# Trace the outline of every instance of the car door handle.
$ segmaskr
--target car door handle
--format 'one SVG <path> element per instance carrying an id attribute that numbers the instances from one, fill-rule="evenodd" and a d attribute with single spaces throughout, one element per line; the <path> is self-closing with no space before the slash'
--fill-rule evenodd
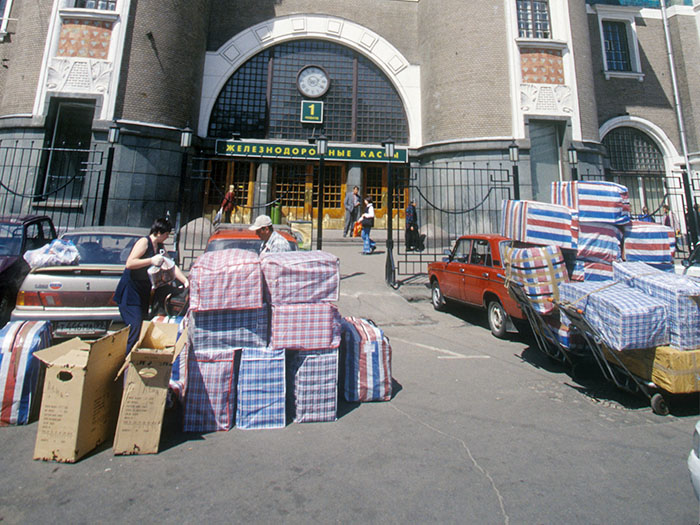
<path id="1" fill-rule="evenodd" d="M 460 268 L 460 272 L 463 273 L 464 273 L 465 269 L 464 271 L 464 268 Z"/>
<path id="2" fill-rule="evenodd" d="M 482 275 L 483 277 L 487 278 L 489 277 L 489 273 L 487 272 L 483 272 Z"/>

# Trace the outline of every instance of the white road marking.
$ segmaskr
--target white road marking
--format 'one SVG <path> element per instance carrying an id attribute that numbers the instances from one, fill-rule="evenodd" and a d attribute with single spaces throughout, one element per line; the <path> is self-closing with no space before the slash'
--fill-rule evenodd
<path id="1" fill-rule="evenodd" d="M 488 359 L 491 357 L 487 355 L 465 355 L 450 351 L 445 349 L 419 343 L 395 337 L 392 337 L 391 340 L 396 341 L 400 341 L 412 345 L 427 349 L 433 351 L 441 353 L 448 354 L 443 356 L 438 356 L 438 359 Z"/>

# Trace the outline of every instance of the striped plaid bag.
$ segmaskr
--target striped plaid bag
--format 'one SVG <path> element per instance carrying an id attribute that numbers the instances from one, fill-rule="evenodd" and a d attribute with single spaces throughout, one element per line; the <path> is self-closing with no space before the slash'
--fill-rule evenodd
<path id="1" fill-rule="evenodd" d="M 561 250 L 558 246 L 548 246 L 544 247 L 520 248 L 505 247 L 504 260 L 506 279 L 506 283 L 513 282 L 520 284 L 535 310 L 543 314 L 548 314 L 555 308 L 551 300 L 557 300 L 559 296 L 559 288 L 560 284 L 569 280 L 565 262 Z"/>
<path id="2" fill-rule="evenodd" d="M 269 338 L 270 326 L 270 310 L 268 305 L 261 308 L 242 310 L 222 310 L 203 312 L 192 312 L 191 317 L 193 336 L 193 343 L 198 350 L 203 349 L 255 347 L 267 346 Z"/>
<path id="3" fill-rule="evenodd" d="M 514 240 L 541 245 L 554 245 L 568 249 L 576 249 L 578 244 L 579 230 L 578 216 L 575 210 L 562 206 L 540 202 L 532 201 L 502 200 L 501 234 Z"/>
<path id="4" fill-rule="evenodd" d="M 37 414 L 32 413 L 39 408 L 37 394 L 39 379 L 41 372 L 41 362 L 33 357 L 33 353 L 51 346 L 50 323 L 45 321 L 15 321 L 7 324 L 0 332 L 0 392 L 2 396 L 2 403 L 0 409 L 0 426 L 28 424 L 30 418 Z"/>
<path id="5" fill-rule="evenodd" d="M 298 351 L 287 352 L 287 385 L 288 399 L 290 408 L 289 412 L 297 423 L 335 421 L 337 417 L 338 373 L 338 350 L 333 348 L 328 350 Z"/>
<path id="6" fill-rule="evenodd" d="M 274 305 L 304 303 L 331 302 L 338 300 L 340 275 L 338 257 L 327 252 L 321 251 L 294 251 L 288 252 L 264 254 L 261 258 L 261 268 L 264 278 L 265 285 L 270 297 L 270 303 Z"/>
<path id="7" fill-rule="evenodd" d="M 341 356 L 341 369 L 345 371 L 342 380 L 345 399 L 350 402 L 390 401 L 392 393 L 392 375 L 391 370 L 392 352 L 389 340 L 379 328 L 372 322 L 365 319 L 353 317 L 346 317 L 341 320 L 342 333 Z"/>
<path id="8" fill-rule="evenodd" d="M 591 222 L 617 224 L 621 225 L 630 222 L 630 201 L 627 187 L 612 182 L 598 181 L 553 181 L 551 185 L 551 199 L 552 203 L 568 207 L 577 210 L 579 222 Z"/>
<path id="9" fill-rule="evenodd" d="M 571 276 L 571 281 L 594 281 L 598 282 L 605 281 L 613 280 L 613 270 L 612 263 L 604 261 L 598 261 L 580 260 L 576 259 Z"/>
<path id="10" fill-rule="evenodd" d="M 672 228 L 659 224 L 640 221 L 633 221 L 624 227 L 623 248 L 623 256 L 626 262 L 639 262 L 648 264 L 660 270 L 673 270 L 673 255 L 675 251 L 675 233 Z"/>
<path id="11" fill-rule="evenodd" d="M 190 271 L 189 277 L 190 283 L 190 311 L 201 311 L 247 309 L 261 308 L 263 304 L 262 277 L 259 258 L 256 254 L 246 250 L 234 249 L 205 252 L 195 262 Z"/>
<path id="12" fill-rule="evenodd" d="M 579 224 L 579 235 L 577 251 L 577 259 L 600 262 L 606 262 L 611 263 L 616 260 L 620 260 L 622 255 L 622 232 L 616 225 L 603 223 L 582 223 Z"/>
<path id="13" fill-rule="evenodd" d="M 229 430 L 233 427 L 236 407 L 237 372 L 240 349 L 215 349 L 203 351 L 199 351 L 191 345 L 187 345 L 187 381 L 184 399 L 184 424 L 183 431 L 188 432 L 204 432 Z"/>
<path id="14" fill-rule="evenodd" d="M 669 335 L 667 323 L 667 309 L 664 303 L 620 282 L 608 281 L 609 284 L 590 282 L 577 282 L 563 283 L 560 288 L 560 302 L 567 302 L 583 310 L 589 324 L 599 332 L 608 346 L 616 350 L 639 349 L 663 345 L 669 343 Z"/>
<path id="15" fill-rule="evenodd" d="M 243 429 L 260 429 L 281 428 L 286 425 L 285 404 L 285 351 L 266 348 L 244 348 L 242 352 L 238 385 L 238 398 L 236 418 L 237 427 Z"/>
<path id="16" fill-rule="evenodd" d="M 301 350 L 324 350 L 338 347 L 340 343 L 340 315 L 335 305 L 324 303 L 311 304 L 273 305 L 270 342 L 270 347 L 274 349 Z"/>
<path id="17" fill-rule="evenodd" d="M 667 307 L 670 341 L 670 345 L 680 350 L 692 350 L 700 348 L 700 283 L 692 279 L 679 275 L 662 271 L 640 262 L 613 263 L 614 280 L 619 280 L 651 297 L 662 301 Z"/>

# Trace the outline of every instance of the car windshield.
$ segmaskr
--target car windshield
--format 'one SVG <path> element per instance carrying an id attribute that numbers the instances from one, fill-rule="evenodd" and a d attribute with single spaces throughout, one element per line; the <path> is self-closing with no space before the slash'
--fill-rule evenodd
<path id="1" fill-rule="evenodd" d="M 209 242 L 206 248 L 205 252 L 217 251 L 229 249 L 239 249 L 258 252 L 261 244 L 261 241 L 257 239 L 216 239 Z"/>
<path id="2" fill-rule="evenodd" d="M 0 223 L 0 256 L 15 256 L 20 255 L 22 235 L 22 226 L 20 225 L 8 223 Z"/>
<path id="3" fill-rule="evenodd" d="M 125 264 L 129 254 L 133 246 L 140 237 L 137 235 L 128 235 L 112 233 L 70 233 L 64 235 L 62 238 L 74 243 L 79 251 L 81 264 Z"/>

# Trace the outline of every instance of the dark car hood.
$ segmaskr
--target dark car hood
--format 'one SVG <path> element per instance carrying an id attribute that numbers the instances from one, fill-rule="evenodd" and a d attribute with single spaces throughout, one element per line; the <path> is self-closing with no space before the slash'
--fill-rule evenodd
<path id="1" fill-rule="evenodd" d="M 0 273 L 2 273 L 15 264 L 20 258 L 19 256 L 0 256 Z"/>

